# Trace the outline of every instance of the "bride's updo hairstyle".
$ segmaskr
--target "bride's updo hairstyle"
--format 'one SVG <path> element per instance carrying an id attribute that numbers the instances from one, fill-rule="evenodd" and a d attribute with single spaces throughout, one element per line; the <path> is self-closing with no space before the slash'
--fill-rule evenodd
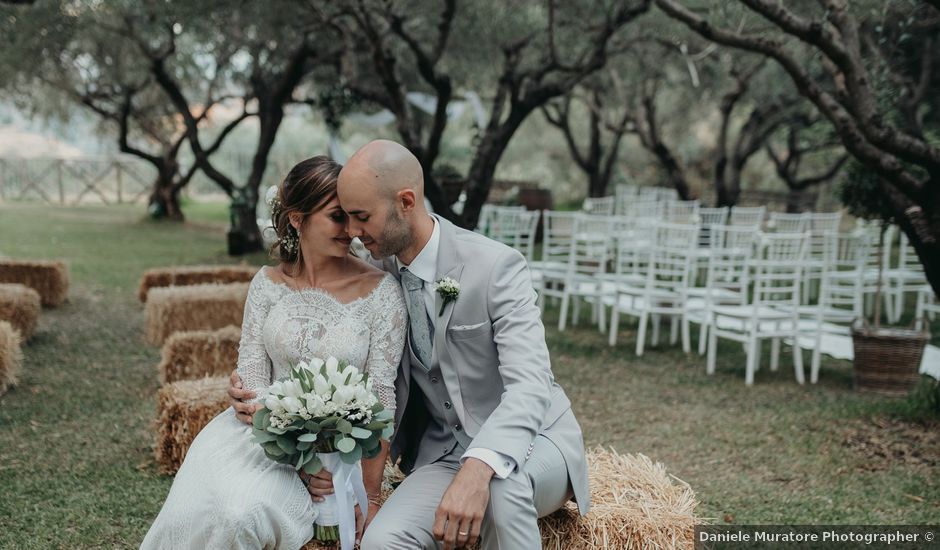
<path id="1" fill-rule="evenodd" d="M 272 221 L 277 237 L 271 251 L 271 256 L 286 264 L 295 264 L 299 267 L 304 264 L 300 248 L 298 232 L 290 223 L 289 214 L 296 212 L 302 213 L 304 218 L 324 207 L 336 194 L 337 179 L 342 166 L 326 156 L 321 155 L 304 160 L 293 167 L 278 187 L 277 197 L 272 206 Z"/>

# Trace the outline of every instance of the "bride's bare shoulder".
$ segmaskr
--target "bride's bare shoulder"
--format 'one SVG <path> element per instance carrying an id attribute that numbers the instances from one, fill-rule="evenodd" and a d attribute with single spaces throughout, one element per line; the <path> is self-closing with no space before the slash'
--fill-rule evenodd
<path id="1" fill-rule="evenodd" d="M 280 284 L 289 284 L 287 277 L 281 265 L 275 266 L 263 266 L 260 272 L 272 282 Z"/>
<path id="2" fill-rule="evenodd" d="M 352 274 L 352 279 L 358 281 L 361 289 L 367 295 L 375 286 L 379 284 L 386 274 L 386 272 L 363 260 L 356 258 L 350 263 Z"/>

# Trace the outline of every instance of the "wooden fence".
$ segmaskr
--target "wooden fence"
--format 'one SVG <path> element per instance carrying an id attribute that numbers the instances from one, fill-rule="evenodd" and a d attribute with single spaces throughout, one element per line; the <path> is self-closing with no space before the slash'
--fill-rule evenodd
<path id="1" fill-rule="evenodd" d="M 37 200 L 56 205 L 71 205 L 92 203 L 107 204 L 137 203 L 146 201 L 155 175 L 154 168 L 144 162 L 133 159 L 115 157 L 111 158 L 0 158 L 0 201 L 33 201 Z"/>

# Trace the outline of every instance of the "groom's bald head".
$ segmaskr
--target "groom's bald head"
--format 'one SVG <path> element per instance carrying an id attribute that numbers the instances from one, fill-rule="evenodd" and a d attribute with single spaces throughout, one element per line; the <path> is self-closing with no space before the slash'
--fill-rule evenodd
<path id="1" fill-rule="evenodd" d="M 417 158 L 405 147 L 395 142 L 387 140 L 375 140 L 358 149 L 348 161 L 340 173 L 338 187 L 363 186 L 368 188 L 378 196 L 392 200 L 400 190 L 411 189 L 423 207 L 424 188 L 423 181 L 423 171 Z"/>
<path id="2" fill-rule="evenodd" d="M 341 206 L 347 213 L 347 231 L 350 236 L 359 238 L 369 251 L 376 257 L 396 255 L 400 258 L 413 258 L 412 250 L 416 242 L 423 246 L 433 227 L 433 222 L 428 213 L 424 203 L 423 171 L 418 159 L 402 145 L 388 140 L 375 140 L 360 148 L 348 161 L 339 174 L 337 192 Z"/>

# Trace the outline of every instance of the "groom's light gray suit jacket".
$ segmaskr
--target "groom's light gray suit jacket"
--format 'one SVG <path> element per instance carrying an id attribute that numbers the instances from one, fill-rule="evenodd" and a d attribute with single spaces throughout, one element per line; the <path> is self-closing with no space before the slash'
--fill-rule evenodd
<path id="1" fill-rule="evenodd" d="M 436 305 L 431 318 L 434 324 L 433 365 L 439 366 L 450 400 L 467 436 L 472 438 L 468 448 L 480 447 L 498 452 L 513 458 L 520 469 L 525 465 L 537 435 L 541 434 L 551 440 L 562 453 L 579 510 L 583 515 L 589 509 L 589 492 L 582 434 L 564 390 L 554 381 L 540 316 L 526 261 L 516 250 L 478 234 L 458 227 L 439 216 L 440 240 L 435 281 L 448 276 L 460 282 L 459 298 L 445 306 L 440 316 L 442 298 L 436 292 Z M 396 431 L 392 443 L 392 459 L 402 458 L 401 468 L 407 473 L 416 467 L 417 446 L 426 425 L 428 413 L 420 399 L 409 399 L 412 387 L 411 368 L 421 368 L 411 364 L 410 354 L 405 352 L 396 382 Z M 382 264 L 386 270 L 400 278 L 394 259 L 388 258 Z"/>

